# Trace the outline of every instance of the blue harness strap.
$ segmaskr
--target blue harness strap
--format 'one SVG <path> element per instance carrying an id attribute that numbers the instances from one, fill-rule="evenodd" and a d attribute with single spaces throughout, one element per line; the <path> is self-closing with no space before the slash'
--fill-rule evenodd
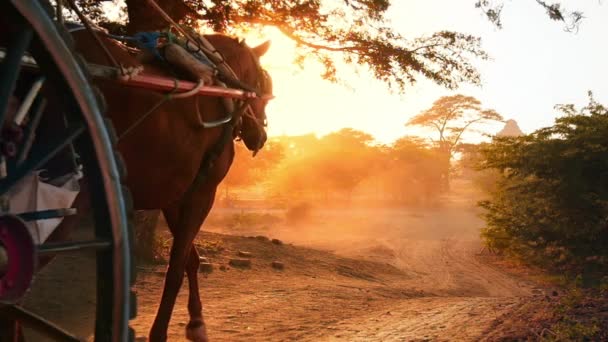
<path id="1" fill-rule="evenodd" d="M 154 55 L 158 60 L 164 61 L 164 59 L 157 50 L 158 40 L 161 36 L 160 32 L 151 31 L 153 32 L 139 32 L 132 36 L 124 36 L 108 34 L 108 36 L 112 38 L 117 40 L 133 42 L 139 47 L 148 51 Z"/>
<path id="2" fill-rule="evenodd" d="M 121 41 L 134 43 L 140 48 L 148 51 L 160 61 L 166 62 L 165 58 L 158 52 L 158 40 L 162 37 L 166 37 L 170 42 L 178 44 L 187 50 L 187 51 L 201 62 L 213 68 L 217 67 L 197 46 L 188 41 L 184 43 L 179 41 L 170 31 L 166 32 L 148 31 L 150 32 L 139 32 L 131 36 L 117 35 L 105 33 L 108 37 Z M 84 29 L 84 26 L 79 23 L 71 22 L 64 23 L 71 33 L 72 32 Z"/>

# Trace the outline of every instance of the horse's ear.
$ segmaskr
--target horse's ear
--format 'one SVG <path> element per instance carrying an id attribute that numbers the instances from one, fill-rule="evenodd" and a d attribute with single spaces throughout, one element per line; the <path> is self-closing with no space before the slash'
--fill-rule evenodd
<path id="1" fill-rule="evenodd" d="M 267 40 L 267 41 L 261 44 L 256 47 L 252 48 L 253 53 L 258 57 L 260 57 L 264 55 L 268 50 L 270 46 L 270 40 Z"/>

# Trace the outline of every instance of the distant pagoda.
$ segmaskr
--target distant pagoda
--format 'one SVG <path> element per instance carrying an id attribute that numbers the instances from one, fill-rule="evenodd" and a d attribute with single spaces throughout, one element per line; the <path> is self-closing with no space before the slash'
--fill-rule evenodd
<path id="1" fill-rule="evenodd" d="M 512 136 L 512 137 L 525 135 L 519 127 L 516 121 L 512 119 L 510 119 L 506 121 L 505 125 L 502 129 L 502 130 L 497 133 L 496 136 L 501 137 Z"/>

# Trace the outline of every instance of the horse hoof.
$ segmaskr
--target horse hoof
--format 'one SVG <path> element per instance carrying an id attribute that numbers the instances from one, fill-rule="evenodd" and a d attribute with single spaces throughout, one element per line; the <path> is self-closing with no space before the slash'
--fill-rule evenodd
<path id="1" fill-rule="evenodd" d="M 190 341 L 199 342 L 208 342 L 208 339 L 205 326 L 202 321 L 193 321 L 188 324 L 186 328 L 186 339 Z"/>

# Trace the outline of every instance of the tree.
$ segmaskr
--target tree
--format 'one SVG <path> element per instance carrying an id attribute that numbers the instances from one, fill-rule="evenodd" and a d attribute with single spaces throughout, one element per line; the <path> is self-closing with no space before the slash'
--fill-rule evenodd
<path id="1" fill-rule="evenodd" d="M 545 9 L 548 16 L 551 20 L 558 21 L 564 23 L 568 32 L 578 28 L 579 25 L 583 18 L 583 13 L 579 11 L 570 11 L 563 8 L 560 2 L 549 4 L 545 1 L 540 0 L 536 0 L 537 3 Z M 502 28 L 501 13 L 504 6 L 504 1 L 477 0 L 475 7 L 480 8 L 486 15 L 489 20 L 499 28 Z"/>
<path id="2" fill-rule="evenodd" d="M 235 158 L 229 171 L 222 183 L 225 191 L 225 198 L 228 199 L 230 188 L 237 187 L 245 187 L 253 185 L 265 178 L 272 169 L 281 161 L 284 156 L 284 149 L 282 145 L 273 141 L 269 141 L 264 148 L 255 158 L 250 153 L 243 144 L 235 144 Z"/>
<path id="3" fill-rule="evenodd" d="M 376 147 L 371 145 L 374 137 L 366 133 L 349 128 L 345 128 L 337 132 L 331 133 L 319 139 L 313 136 L 302 136 L 293 138 L 293 142 L 289 137 L 283 139 L 287 151 L 285 160 L 275 173 L 273 177 L 273 184 L 276 190 L 290 194 L 290 197 L 307 196 L 314 198 L 321 196 L 328 199 L 331 194 L 339 194 L 349 199 L 354 189 L 373 169 L 377 158 Z"/>
<path id="4" fill-rule="evenodd" d="M 336 1 L 302 0 L 269 1 L 261 0 L 155 0 L 176 22 L 196 27 L 202 25 L 209 27 L 218 32 L 233 32 L 237 29 L 253 29 L 265 26 L 275 27 L 297 43 L 299 56 L 297 60 L 302 64 L 306 58 L 315 58 L 325 66 L 324 77 L 330 80 L 337 80 L 336 61 L 341 60 L 351 65 L 358 65 L 370 70 L 374 77 L 383 81 L 393 90 L 403 91 L 406 86 L 414 83 L 420 78 L 426 78 L 453 90 L 461 83 L 480 84 L 480 75 L 472 63 L 474 59 L 488 59 L 481 46 L 479 38 L 469 34 L 447 31 L 439 31 L 427 36 L 412 38 L 402 36 L 389 27 L 386 13 L 390 6 L 390 0 L 350 0 Z M 142 31 L 165 29 L 169 26 L 148 4 L 148 0 L 126 0 L 127 31 L 131 33 Z M 551 19 L 566 23 L 569 29 L 575 28 L 583 17 L 581 12 L 564 10 L 559 2 L 548 4 L 544 1 L 536 0 L 538 4 L 545 8 Z M 476 0 L 473 4 L 484 12 L 492 23 L 500 27 L 501 10 L 503 6 L 502 1 Z M 109 22 L 100 9 L 100 2 L 93 0 L 76 0 L 80 5 L 99 22 L 103 22 L 107 27 L 124 32 L 124 28 Z"/>
<path id="5" fill-rule="evenodd" d="M 139 210 L 134 212 L 133 216 L 134 236 L 134 254 L 138 263 L 154 263 L 160 261 L 162 257 L 162 243 L 159 241 L 157 233 L 157 227 L 161 212 L 160 210 Z"/>
<path id="6" fill-rule="evenodd" d="M 528 260 L 541 262 L 546 265 L 569 268 L 574 266 L 608 272 L 608 167 L 608 109 L 591 99 L 587 106 L 579 110 L 572 105 L 557 106 L 566 115 L 558 118 L 553 126 L 544 128 L 526 136 L 497 138 L 491 143 L 483 144 L 480 150 L 483 156 L 480 168 L 498 170 L 503 179 L 489 201 L 481 202 L 485 211 L 486 228 L 482 231 L 487 244 L 492 247 L 522 256 Z"/>
<path id="7" fill-rule="evenodd" d="M 375 150 L 371 143 L 375 140 L 370 134 L 350 128 L 345 128 L 327 135 L 320 139 L 320 157 L 317 161 L 317 166 L 316 174 L 325 179 L 331 188 L 343 193 L 350 199 L 352 191 L 360 182 L 370 174 L 374 165 Z"/>
<path id="8" fill-rule="evenodd" d="M 435 142 L 440 153 L 443 157 L 443 186 L 446 191 L 449 187 L 449 170 L 452 157 L 456 147 L 460 142 L 465 132 L 473 125 L 491 121 L 499 121 L 503 120 L 502 116 L 492 109 L 482 109 L 480 101 L 473 97 L 458 94 L 451 96 L 444 96 L 435 101 L 430 108 L 421 112 L 409 120 L 405 125 L 414 125 L 431 128 L 437 132 L 438 136 Z"/>
<path id="9" fill-rule="evenodd" d="M 389 186 L 388 190 L 396 199 L 405 204 L 416 204 L 429 203 L 437 199 L 441 184 L 441 159 L 436 150 L 429 146 L 428 143 L 420 138 L 412 137 L 404 137 L 395 141 L 388 152 L 390 163 L 386 166 L 388 173 L 384 180 Z"/>

